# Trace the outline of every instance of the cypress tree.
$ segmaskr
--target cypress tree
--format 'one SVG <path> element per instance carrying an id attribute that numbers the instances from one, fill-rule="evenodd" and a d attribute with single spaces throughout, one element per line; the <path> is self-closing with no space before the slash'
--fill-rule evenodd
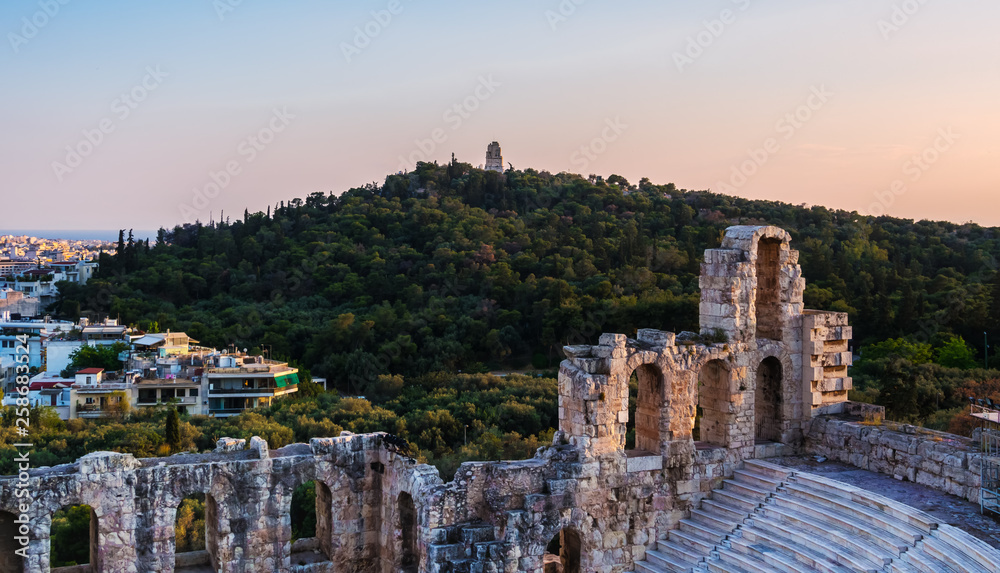
<path id="1" fill-rule="evenodd" d="M 170 445 L 171 449 L 175 451 L 179 448 L 180 444 L 179 413 L 173 406 L 167 413 L 165 435 L 167 443 Z"/>

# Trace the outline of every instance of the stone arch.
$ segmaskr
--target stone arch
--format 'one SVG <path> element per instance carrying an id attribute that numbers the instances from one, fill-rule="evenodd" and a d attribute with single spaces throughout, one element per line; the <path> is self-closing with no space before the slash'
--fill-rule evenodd
<path id="1" fill-rule="evenodd" d="M 755 271 L 757 285 L 754 299 L 756 326 L 756 332 L 755 337 L 776 340 L 782 340 L 782 325 L 780 280 L 781 254 L 782 240 L 774 237 L 762 237 L 758 240 L 757 247 Z"/>
<path id="2" fill-rule="evenodd" d="M 400 533 L 400 572 L 405 573 L 417 573 L 419 566 L 419 532 L 416 508 L 412 496 L 407 492 L 400 492 L 397 501 L 398 526 Z"/>
<path id="3" fill-rule="evenodd" d="M 637 387 L 635 397 L 629 389 L 629 416 L 626 428 L 626 434 L 630 431 L 634 431 L 634 439 L 631 448 L 626 443 L 626 448 L 657 454 L 661 452 L 663 439 L 661 429 L 661 415 L 663 411 L 666 381 L 662 369 L 654 363 L 645 363 L 637 365 L 630 375 L 635 374 L 637 379 Z"/>
<path id="4" fill-rule="evenodd" d="M 333 542 L 333 496 L 331 488 L 322 480 L 318 479 L 315 481 L 316 487 L 316 537 L 318 541 L 319 549 L 328 559 L 333 559 L 334 551 Z"/>
<path id="5" fill-rule="evenodd" d="M 185 567 L 207 565 L 211 562 L 207 549 L 207 542 L 209 537 L 206 507 L 206 497 L 204 493 L 198 491 L 189 493 L 176 502 L 174 509 L 173 532 L 173 541 L 175 570 Z M 191 520 L 190 527 L 197 527 L 199 511 L 203 522 L 199 528 L 203 539 L 198 544 L 198 535 L 192 536 L 185 540 L 177 537 L 179 527 L 181 519 Z M 189 500 L 193 502 L 187 504 Z"/>
<path id="6" fill-rule="evenodd" d="M 729 447 L 729 427 L 734 421 L 733 407 L 732 374 L 728 365 L 722 359 L 713 359 L 704 364 L 698 373 L 698 396 L 696 417 L 698 432 L 694 437 L 696 442 L 711 446 Z"/>
<path id="7" fill-rule="evenodd" d="M 315 534 L 316 505 L 315 500 L 316 484 L 315 480 L 307 480 L 291 488 L 291 493 L 289 497 L 288 512 L 293 546 L 299 540 L 314 538 Z"/>
<path id="8" fill-rule="evenodd" d="M 781 441 L 781 436 L 784 416 L 782 382 L 784 369 L 780 360 L 773 356 L 767 356 L 758 365 L 755 379 L 754 410 L 755 440 L 766 441 Z"/>
<path id="9" fill-rule="evenodd" d="M 570 527 L 566 527 L 557 532 L 546 546 L 546 551 L 543 557 L 543 573 L 582 573 L 582 537 L 576 529 Z"/>
<path id="10" fill-rule="evenodd" d="M 382 510 L 395 511 L 397 507 L 392 502 L 376 505 L 368 501 L 364 494 L 355 489 L 356 478 L 345 468 L 322 464 L 317 470 L 314 479 L 317 486 L 317 537 L 320 551 L 326 555 L 328 560 L 340 563 L 362 561 L 392 560 L 395 554 L 390 543 L 386 545 L 369 543 L 365 535 L 364 528 L 359 528 L 359 524 L 370 523 L 380 529 L 384 526 L 390 528 L 397 526 L 390 517 L 383 518 Z M 384 547 L 389 550 L 385 555 L 381 553 Z"/>
<path id="11" fill-rule="evenodd" d="M 250 497 L 254 494 L 246 488 L 237 476 L 229 474 L 215 474 L 206 493 L 205 507 L 206 529 L 206 547 L 214 570 L 218 570 L 239 561 L 249 543 L 248 534 L 252 528 L 256 513 Z"/>
<path id="12" fill-rule="evenodd" d="M 53 515 L 50 524 L 49 549 L 50 564 L 54 564 L 57 559 L 62 563 L 69 559 L 76 561 L 77 565 L 64 565 L 50 566 L 53 573 L 61 571 L 72 571 L 76 573 L 83 571 L 101 572 L 99 545 L 99 518 L 92 505 L 80 504 L 64 506 Z M 72 528 L 72 524 L 79 522 L 85 513 L 89 522 L 86 528 L 88 541 L 81 543 L 77 543 L 72 546 L 65 546 L 55 547 L 54 539 L 57 528 L 68 528 L 59 534 L 63 536 L 69 535 L 75 538 L 83 532 Z M 84 563 L 80 563 L 85 552 L 88 560 Z M 86 549 L 80 550 L 81 545 Z"/>
<path id="13" fill-rule="evenodd" d="M 15 539 L 19 534 L 15 515 L 5 511 L 0 511 L 0 573 L 22 573 L 24 568 L 23 559 L 14 552 L 22 547 Z"/>
<path id="14" fill-rule="evenodd" d="M 291 556 L 292 565 L 305 565 L 329 561 L 333 556 L 332 540 L 333 536 L 331 526 L 333 519 L 332 512 L 333 496 L 329 487 L 320 478 L 302 479 L 294 481 L 286 497 L 287 502 L 282 501 L 282 513 L 289 516 L 289 525 L 287 543 L 287 554 Z M 303 502 L 302 495 L 311 496 L 314 523 L 311 529 L 307 524 L 299 524 L 299 537 L 295 539 L 296 523 L 292 518 L 295 514 L 295 508 Z M 301 516 L 299 518 L 309 519 L 309 515 Z M 311 489 L 303 487 L 311 484 Z"/>

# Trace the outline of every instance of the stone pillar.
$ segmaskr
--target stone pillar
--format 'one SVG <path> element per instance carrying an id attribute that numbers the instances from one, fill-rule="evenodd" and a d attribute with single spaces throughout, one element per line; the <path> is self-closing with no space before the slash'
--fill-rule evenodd
<path id="1" fill-rule="evenodd" d="M 91 567 L 95 573 L 134 573 L 137 559 L 136 544 L 135 469 L 140 465 L 132 455 L 106 452 L 95 452 L 80 459 L 79 473 L 83 481 L 83 501 L 92 507 L 91 552 Z"/>
<path id="2" fill-rule="evenodd" d="M 802 338 L 802 391 L 805 405 L 803 415 L 808 418 L 816 415 L 841 413 L 849 391 L 853 386 L 851 377 L 847 376 L 853 357 L 849 349 L 849 342 L 852 336 L 852 329 L 848 324 L 848 315 L 844 313 L 808 311 L 803 315 Z"/>
<path id="3" fill-rule="evenodd" d="M 596 457 L 622 450 L 624 443 L 624 426 L 628 416 L 628 374 L 620 376 L 615 368 L 613 375 L 612 363 L 625 361 L 627 337 L 621 334 L 602 334 L 598 346 L 572 346 L 564 349 L 569 358 L 561 364 L 559 375 L 559 408 L 560 430 L 569 441 L 579 447 L 585 457 Z M 625 376 L 624 385 L 620 380 Z"/>

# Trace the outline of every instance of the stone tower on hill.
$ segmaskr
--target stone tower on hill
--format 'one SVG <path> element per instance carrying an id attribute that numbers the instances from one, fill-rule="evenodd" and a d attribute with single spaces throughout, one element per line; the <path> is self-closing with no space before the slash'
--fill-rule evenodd
<path id="1" fill-rule="evenodd" d="M 503 161 L 500 144 L 494 140 L 489 146 L 487 151 L 485 169 L 502 173 L 504 170 L 503 165 Z"/>

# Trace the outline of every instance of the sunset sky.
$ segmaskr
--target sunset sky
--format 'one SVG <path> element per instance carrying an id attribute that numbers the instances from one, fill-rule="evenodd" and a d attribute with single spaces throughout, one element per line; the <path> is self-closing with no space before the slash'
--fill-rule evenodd
<path id="1" fill-rule="evenodd" d="M 872 214 L 1000 225 L 1000 33 L 1000 3 L 993 1 L 844 0 L 823 2 L 736 0 L 687 1 L 509 0 L 504 2 L 184 0 L 168 2 L 12 0 L 0 4 L 4 35 L 0 156 L 4 201 L 0 229 L 148 229 L 225 214 L 234 217 L 316 191 L 337 193 L 412 166 L 416 159 L 483 163 L 487 145 L 497 139 L 514 167 L 627 177 L 794 203 L 818 204 Z"/>

